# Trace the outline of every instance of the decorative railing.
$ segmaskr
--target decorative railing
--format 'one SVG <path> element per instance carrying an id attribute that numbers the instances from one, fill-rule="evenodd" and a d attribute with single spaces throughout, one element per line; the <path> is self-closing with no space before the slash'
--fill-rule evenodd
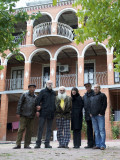
<path id="1" fill-rule="evenodd" d="M 33 34 L 33 41 L 37 40 L 35 39 L 37 38 L 44 35 L 50 35 L 51 33 L 51 24 L 53 23 L 49 22 L 44 22 L 46 23 L 42 23 L 34 27 Z"/>
<path id="2" fill-rule="evenodd" d="M 58 22 L 57 27 L 57 34 L 63 36 L 65 36 L 66 37 L 72 41 L 73 39 L 73 31 L 72 33 L 73 29 L 71 27 L 66 24 L 65 24 Z"/>
<path id="3" fill-rule="evenodd" d="M 14 36 L 14 41 L 12 42 L 16 42 L 14 43 L 18 42 L 21 37 L 20 35 L 16 35 L 18 36 Z M 24 36 L 22 42 L 18 45 L 26 45 L 26 36 Z"/>
<path id="4" fill-rule="evenodd" d="M 23 89 L 24 79 L 22 78 L 18 78 L 16 79 L 6 79 L 6 90 L 16 90 Z"/>
<path id="5" fill-rule="evenodd" d="M 52 22 L 44 22 L 46 23 L 42 23 L 34 27 L 33 32 L 33 41 L 34 41 L 38 38 L 45 35 L 51 35 L 52 26 Z M 57 28 L 57 35 L 63 36 L 67 38 L 71 41 L 73 40 L 73 31 L 72 33 L 73 29 L 71 27 L 66 24 L 60 23 L 58 21 Z"/>
<path id="6" fill-rule="evenodd" d="M 69 87 L 73 87 L 77 86 L 77 78 L 76 74 L 66 74 L 62 75 L 57 75 L 56 78 L 56 87 L 62 86 Z"/>
<path id="7" fill-rule="evenodd" d="M 32 77 L 30 78 L 30 82 L 31 84 L 35 84 L 36 85 L 36 89 L 40 89 L 44 87 L 45 87 L 47 79 L 48 80 L 49 80 L 49 76 L 44 76 L 42 77 Z"/>
<path id="8" fill-rule="evenodd" d="M 91 82 L 89 83 L 94 84 L 107 85 L 108 84 L 107 73 L 108 72 L 88 72 L 90 73 L 85 73 L 84 76 L 84 83 L 86 83 Z"/>

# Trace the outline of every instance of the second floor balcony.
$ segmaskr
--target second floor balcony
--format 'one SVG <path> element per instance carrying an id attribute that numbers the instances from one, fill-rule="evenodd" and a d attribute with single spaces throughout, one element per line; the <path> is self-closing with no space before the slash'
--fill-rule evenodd
<path id="1" fill-rule="evenodd" d="M 40 46 L 51 45 L 56 44 L 60 44 L 72 42 L 73 38 L 73 30 L 69 25 L 58 22 L 56 28 L 52 26 L 52 22 L 46 22 L 44 23 L 38 24 L 38 25 L 34 27 L 33 34 L 33 41 L 35 45 L 35 46 L 39 47 Z"/>

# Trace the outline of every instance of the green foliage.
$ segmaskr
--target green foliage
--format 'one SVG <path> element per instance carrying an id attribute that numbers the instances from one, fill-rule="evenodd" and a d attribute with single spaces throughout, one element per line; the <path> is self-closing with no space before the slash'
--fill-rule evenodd
<path id="1" fill-rule="evenodd" d="M 118 138 L 120 134 L 120 130 L 119 125 L 114 125 L 114 117 L 112 113 L 111 116 L 111 127 L 113 139 L 117 139 Z"/>
<path id="2" fill-rule="evenodd" d="M 85 120 L 85 116 L 83 119 L 82 126 L 82 131 L 84 134 L 86 139 L 87 135 L 87 125 Z"/>
<path id="3" fill-rule="evenodd" d="M 116 62 L 115 69 L 116 71 L 120 71 L 120 0 L 115 1 L 111 0 L 76 0 L 75 4 L 73 6 L 77 7 L 75 6 L 81 5 L 82 9 L 78 9 L 77 14 L 77 15 L 79 19 L 80 26 L 78 29 L 74 30 L 76 36 L 75 39 L 75 40 L 78 45 L 81 41 L 83 43 L 89 38 L 93 38 L 93 39 L 98 45 L 98 42 L 102 42 L 107 39 L 108 39 L 108 43 L 107 47 L 109 48 L 114 47 L 116 50 Z"/>
<path id="4" fill-rule="evenodd" d="M 15 8 L 14 10 L 15 4 L 16 2 L 20 0 L 0 0 L 0 49 L 1 57 L 6 57 L 5 51 L 8 50 L 12 53 L 14 54 L 18 54 L 19 52 L 19 45 L 21 41 L 22 43 L 23 38 L 26 33 L 26 31 L 22 31 L 22 35 L 21 33 L 20 38 L 17 42 L 14 42 L 14 38 L 13 33 L 15 33 L 15 29 L 14 25 L 20 23 L 18 22 L 23 22 L 23 23 L 29 20 L 30 19 L 36 19 L 41 16 L 40 12 L 36 13 L 33 13 L 30 15 L 26 12 L 21 9 L 17 14 Z"/>

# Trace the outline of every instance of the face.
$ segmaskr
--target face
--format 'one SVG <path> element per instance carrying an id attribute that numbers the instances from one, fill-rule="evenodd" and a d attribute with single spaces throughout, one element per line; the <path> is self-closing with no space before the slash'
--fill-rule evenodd
<path id="1" fill-rule="evenodd" d="M 28 89 L 30 93 L 34 93 L 36 88 L 37 87 L 32 86 L 31 85 Z"/>
<path id="2" fill-rule="evenodd" d="M 65 89 L 63 88 L 62 88 L 59 90 L 61 94 L 64 94 L 65 93 Z"/>
<path id="3" fill-rule="evenodd" d="M 52 81 L 48 81 L 47 84 L 46 84 L 48 89 L 52 89 L 53 84 Z"/>
<path id="4" fill-rule="evenodd" d="M 85 87 L 87 91 L 87 92 L 91 91 L 91 85 L 90 84 L 86 84 Z"/>
<path id="5" fill-rule="evenodd" d="M 100 92 L 100 86 L 99 85 L 95 85 L 94 87 L 94 91 L 96 94 Z"/>
<path id="6" fill-rule="evenodd" d="M 76 95 L 76 91 L 74 90 L 72 90 L 72 95 Z"/>

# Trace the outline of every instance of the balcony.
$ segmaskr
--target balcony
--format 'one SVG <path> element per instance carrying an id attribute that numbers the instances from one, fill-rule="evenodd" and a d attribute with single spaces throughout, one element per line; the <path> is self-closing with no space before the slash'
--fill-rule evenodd
<path id="1" fill-rule="evenodd" d="M 18 78 L 16 79 L 6 79 L 6 86 L 5 90 L 7 91 L 12 90 L 16 90 L 23 89 L 23 85 L 24 79 L 22 78 Z"/>
<path id="2" fill-rule="evenodd" d="M 20 35 L 16 35 L 15 37 L 14 35 L 14 41 L 15 43 L 18 42 L 21 37 Z M 18 45 L 26 45 L 26 36 L 24 36 L 22 42 Z"/>
<path id="3" fill-rule="evenodd" d="M 52 28 L 52 23 L 50 22 L 44 22 L 46 23 L 42 23 L 34 27 L 33 34 L 33 41 L 36 47 L 51 45 L 58 44 L 62 44 L 72 42 L 73 38 L 73 31 L 72 33 L 73 29 L 71 27 L 66 24 L 60 23 L 58 21 L 57 26 L 57 30 L 56 34 L 52 34 L 52 33 L 54 30 L 54 28 Z"/>

